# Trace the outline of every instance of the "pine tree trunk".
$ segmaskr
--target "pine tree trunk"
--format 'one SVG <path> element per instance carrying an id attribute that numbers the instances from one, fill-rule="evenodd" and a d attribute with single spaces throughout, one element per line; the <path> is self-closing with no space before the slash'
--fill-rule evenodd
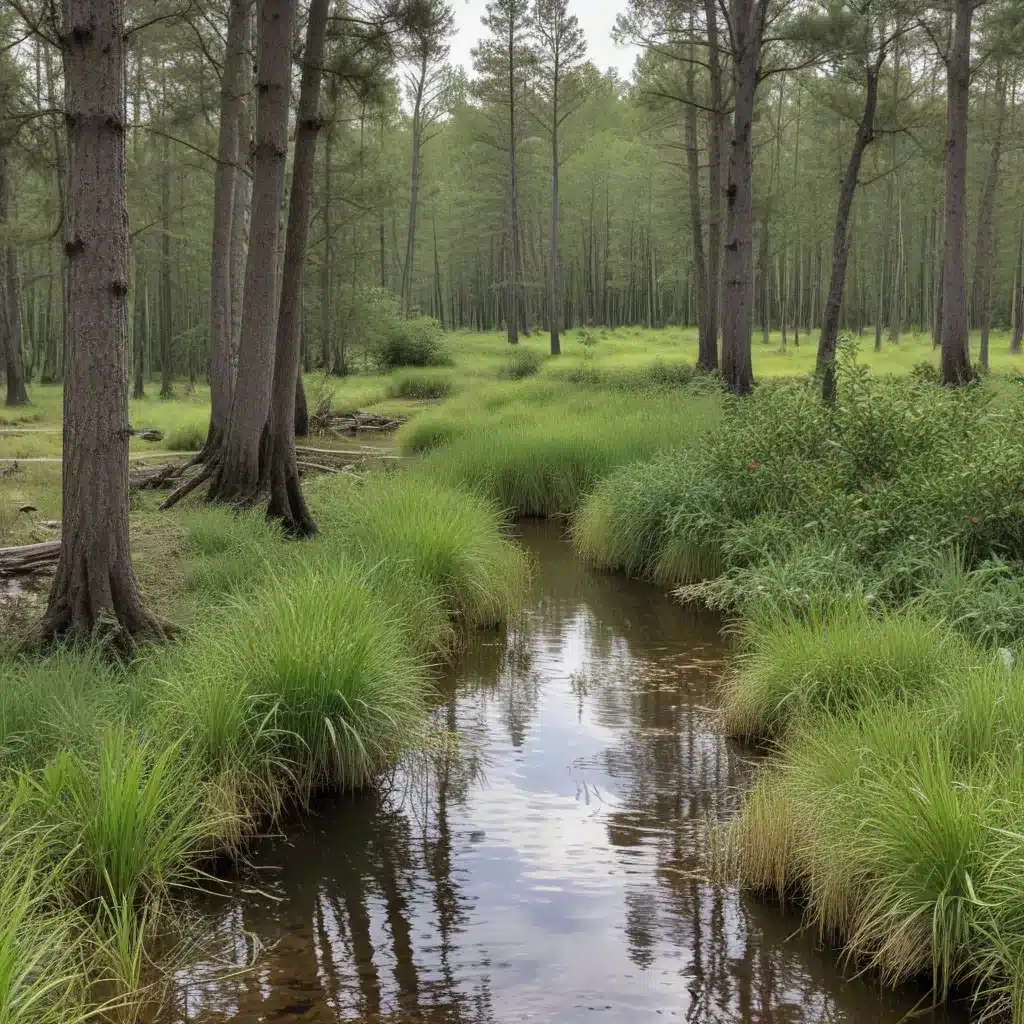
<path id="1" fill-rule="evenodd" d="M 954 386 L 966 383 L 970 378 L 966 249 L 967 219 L 966 196 L 968 112 L 969 107 L 971 18 L 973 13 L 972 0 L 954 0 L 955 13 L 953 39 L 947 59 L 947 142 L 944 250 L 942 296 L 941 362 L 943 384 Z"/>
<path id="2" fill-rule="evenodd" d="M 266 459 L 277 328 L 277 266 L 280 200 L 282 194 L 287 146 L 292 33 L 295 16 L 295 0 L 259 0 L 256 140 L 253 158 L 252 208 L 245 279 L 241 341 L 235 388 L 223 445 L 211 482 L 208 499 L 236 504 L 252 502 L 260 493 Z M 294 399 L 294 379 L 288 380 L 289 406 Z"/>
<path id="3" fill-rule="evenodd" d="M 559 213 L 559 142 L 558 138 L 559 116 L 558 96 L 559 78 L 558 58 L 556 54 L 553 79 L 553 97 L 551 130 L 552 152 L 552 205 L 549 262 L 549 317 L 550 351 L 551 355 L 560 355 L 561 287 L 559 277 L 558 251 Z"/>
<path id="4" fill-rule="evenodd" d="M 99 629 L 110 630 L 113 642 L 128 648 L 136 636 L 161 632 L 159 624 L 144 608 L 131 564 L 128 529 L 129 506 L 126 323 L 128 223 L 125 189 L 124 61 L 124 0 L 64 0 L 61 40 L 64 69 L 68 164 L 66 253 L 70 336 L 64 401 L 61 553 L 41 629 L 44 637 L 67 636 L 86 642 Z"/>
<path id="5" fill-rule="evenodd" d="M 752 132 L 756 91 L 759 79 L 764 10 L 762 0 L 731 0 L 730 6 L 735 50 L 733 71 L 734 83 L 733 135 L 730 155 L 727 194 L 727 231 L 723 309 L 723 337 L 722 368 L 726 386 L 733 394 L 748 394 L 753 386 L 751 342 L 753 322 L 753 161 Z"/>
<path id="6" fill-rule="evenodd" d="M 1010 350 L 1011 354 L 1020 354 L 1022 350 L 1022 341 L 1024 341 L 1024 216 L 1019 223 L 1017 254 L 1012 303 L 1012 324 Z"/>
<path id="7" fill-rule="evenodd" d="M 510 16 L 509 23 L 507 57 L 508 69 L 510 146 L 509 151 L 510 193 L 510 265 L 508 273 L 507 302 L 507 340 L 510 345 L 518 345 L 519 319 L 519 268 L 520 264 L 519 237 L 517 144 L 517 128 L 515 95 L 516 81 L 515 77 L 516 69 L 514 57 L 515 49 L 515 22 Z"/>
<path id="8" fill-rule="evenodd" d="M 331 202 L 332 180 L 332 162 L 334 123 L 334 105 L 332 101 L 325 131 L 322 212 L 324 232 L 324 248 L 320 273 L 320 331 L 321 365 L 325 373 L 332 368 L 331 319 L 332 255 L 332 206 Z M 333 86 L 329 88 L 329 97 L 333 100 L 334 92 Z M 342 353 L 341 369 L 344 373 L 344 353 Z"/>
<path id="9" fill-rule="evenodd" d="M 420 154 L 423 134 L 422 107 L 428 69 L 428 56 L 424 50 L 418 71 L 411 131 L 411 173 L 410 198 L 405 261 L 402 268 L 401 297 L 403 313 L 408 315 L 411 305 L 412 278 L 414 265 L 418 199 L 420 180 Z"/>
<path id="10" fill-rule="evenodd" d="M 6 406 L 24 406 L 29 401 L 26 389 L 22 349 L 22 320 L 20 286 L 16 254 L 13 244 L 8 244 L 0 250 L 0 330 L 3 336 L 0 340 L 0 350 L 6 377 Z M 8 144 L 6 138 L 0 138 L 0 234 L 7 229 L 9 220 L 10 190 Z"/>
<path id="11" fill-rule="evenodd" d="M 219 140 L 214 184 L 210 298 L 211 324 L 211 365 L 210 370 L 211 414 L 204 455 L 218 449 L 230 410 L 232 383 L 232 227 L 236 177 L 239 173 L 241 147 L 240 138 L 245 102 L 245 72 L 250 0 L 231 0 L 228 15 L 224 65 L 221 79 Z"/>
<path id="12" fill-rule="evenodd" d="M 160 215 L 161 235 L 159 291 L 159 320 L 161 375 L 160 398 L 169 399 L 174 398 L 173 351 L 172 333 L 173 329 L 172 308 L 172 274 L 170 244 L 171 240 L 170 156 L 169 141 L 165 135 L 162 140 L 160 180 Z"/>
<path id="13" fill-rule="evenodd" d="M 238 110 L 238 167 L 234 176 L 230 252 L 231 337 L 229 359 L 232 394 L 238 366 L 238 357 L 241 341 L 242 317 L 252 201 L 252 144 L 254 105 L 252 93 L 253 79 L 250 51 L 252 47 L 253 25 L 253 0 L 247 1 L 242 45 L 246 52 L 242 75 L 242 95 Z"/>
<path id="14" fill-rule="evenodd" d="M 713 359 L 713 363 L 708 363 L 708 369 L 717 370 L 719 364 L 718 339 L 721 316 L 721 287 L 723 254 L 722 244 L 723 202 L 722 171 L 723 154 L 726 146 L 727 123 L 721 55 L 719 51 L 718 13 L 716 0 L 705 0 L 705 11 L 708 48 L 708 69 L 712 112 L 708 116 L 708 174 L 709 192 L 707 277 L 708 281 L 707 337 L 705 361 Z"/>
<path id="15" fill-rule="evenodd" d="M 994 265 L 996 233 L 994 222 L 995 199 L 998 186 L 1006 96 L 1002 68 L 997 71 L 996 92 L 997 113 L 988 168 L 984 182 L 979 206 L 975 253 L 975 262 L 972 292 L 972 309 L 982 332 L 981 347 L 979 351 L 979 365 L 984 372 L 988 369 L 988 340 L 991 309 L 992 274 Z"/>
<path id="16" fill-rule="evenodd" d="M 717 351 L 712 332 L 711 319 L 714 315 L 712 308 L 708 267 L 704 249 L 701 207 L 695 79 L 692 49 L 687 75 L 687 95 L 691 102 L 685 104 L 684 119 L 684 128 L 694 268 L 698 295 L 698 345 L 697 368 L 705 372 L 713 372 L 717 367 Z"/>
<path id="17" fill-rule="evenodd" d="M 321 127 L 319 105 L 329 0 L 311 0 L 310 4 L 296 124 L 296 133 L 280 309 L 277 328 L 270 429 L 269 498 L 268 515 L 279 519 L 289 536 L 307 537 L 317 532 L 303 497 L 296 459 L 295 444 L 296 392 L 299 380 L 302 289 L 314 177 L 316 140 Z"/>
<path id="18" fill-rule="evenodd" d="M 835 358 L 840 312 L 842 308 L 850 244 L 849 221 L 863 153 L 874 138 L 873 125 L 877 103 L 879 64 L 868 69 L 866 84 L 865 104 L 845 173 L 842 181 L 834 229 L 832 261 L 829 289 L 824 311 L 817 355 L 816 372 L 822 383 L 822 395 L 825 402 L 833 403 L 836 396 Z"/>

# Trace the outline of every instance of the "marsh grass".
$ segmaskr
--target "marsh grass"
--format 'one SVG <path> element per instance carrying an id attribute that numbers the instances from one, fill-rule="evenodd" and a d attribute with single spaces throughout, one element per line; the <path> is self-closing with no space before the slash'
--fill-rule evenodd
<path id="1" fill-rule="evenodd" d="M 259 828 L 319 790 L 368 786 L 409 748 L 426 749 L 433 743 L 428 712 L 432 663 L 453 653 L 465 628 L 501 622 L 514 612 L 529 578 L 529 562 L 506 535 L 503 518 L 494 502 L 415 473 L 381 473 L 358 483 L 335 477 L 309 487 L 310 502 L 323 526 L 321 537 L 306 544 L 289 543 L 261 514 L 216 508 L 184 509 L 158 521 L 144 510 L 136 512 L 134 546 L 156 562 L 189 609 L 190 628 L 182 639 L 117 666 L 93 650 L 56 649 L 46 656 L 0 658 L 0 778 L 10 783 L 10 819 L 27 839 L 8 857 L 11 838 L 0 830 L 0 907 L 13 924 L 0 924 L 0 973 L 7 939 L 12 962 L 37 964 L 34 941 L 48 958 L 53 946 L 39 938 L 46 927 L 75 954 L 55 959 L 54 985 L 41 990 L 38 1013 L 3 1017 L 4 981 L 0 976 L 0 1020 L 71 1022 L 110 997 L 109 1015 L 129 1019 L 148 994 L 142 990 L 157 969 L 146 957 L 186 894 L 205 885 L 213 858 L 234 852 Z M 6 908 L 19 899 L 28 907 L 23 925 Z M 10 983 L 37 986 L 44 982 L 23 977 Z M 30 872 L 33 889 L 16 888 Z M 86 992 L 86 974 L 97 983 Z"/>

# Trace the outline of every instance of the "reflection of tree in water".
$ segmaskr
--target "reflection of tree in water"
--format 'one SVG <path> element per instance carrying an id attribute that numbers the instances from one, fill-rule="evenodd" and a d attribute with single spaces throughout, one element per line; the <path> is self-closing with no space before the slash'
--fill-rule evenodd
<path id="1" fill-rule="evenodd" d="M 389 793 L 332 800 L 320 807 L 308 830 L 277 846 L 265 860 L 289 861 L 270 902 L 248 893 L 234 900 L 221 925 L 226 937 L 252 933 L 267 937 L 269 948 L 251 971 L 204 978 L 203 964 L 196 967 L 189 982 L 172 989 L 172 1020 L 215 1020 L 227 1018 L 309 1021 L 416 1021 L 475 1024 L 493 1020 L 489 979 L 481 966 L 476 979 L 460 964 L 456 943 L 467 918 L 467 908 L 452 866 L 451 807 L 464 798 L 474 770 L 457 751 L 433 761 L 428 785 L 432 800 L 407 806 L 400 786 Z M 450 692 L 438 712 L 449 725 L 455 725 L 455 694 Z M 245 962 L 245 952 L 238 946 L 237 962 Z"/>

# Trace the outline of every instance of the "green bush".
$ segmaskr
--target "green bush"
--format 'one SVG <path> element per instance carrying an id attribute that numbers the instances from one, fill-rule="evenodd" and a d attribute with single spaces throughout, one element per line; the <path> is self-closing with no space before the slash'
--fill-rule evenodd
<path id="1" fill-rule="evenodd" d="M 203 446 L 206 439 L 206 429 L 199 425 L 194 423 L 187 423 L 171 428 L 165 438 L 164 445 L 168 451 L 199 451 Z"/>
<path id="2" fill-rule="evenodd" d="M 518 346 L 499 372 L 499 377 L 512 380 L 521 380 L 536 376 L 543 364 L 544 360 L 543 354 L 537 350 Z"/>
<path id="3" fill-rule="evenodd" d="M 443 330 L 436 320 L 426 317 L 403 318 L 397 317 L 389 323 L 376 340 L 370 352 L 381 370 L 407 366 L 421 367 L 451 365 L 451 358 L 446 349 Z"/>
<path id="4" fill-rule="evenodd" d="M 427 399 L 437 399 L 445 397 L 453 390 L 454 382 L 450 376 L 435 372 L 424 373 L 405 373 L 392 380 L 389 386 L 389 395 L 394 398 Z"/>

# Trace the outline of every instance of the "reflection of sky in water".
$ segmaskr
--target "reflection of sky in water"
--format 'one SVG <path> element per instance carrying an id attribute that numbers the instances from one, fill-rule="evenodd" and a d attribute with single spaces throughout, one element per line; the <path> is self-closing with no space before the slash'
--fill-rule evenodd
<path id="1" fill-rule="evenodd" d="M 183 973 L 171 991 L 176 1019 L 310 1021 L 637 1021 L 664 1017 L 703 1022 L 898 1021 L 914 997 L 878 995 L 866 981 L 844 982 L 830 953 L 817 951 L 808 936 L 791 937 L 798 920 L 703 880 L 704 815 L 729 812 L 746 778 L 746 768 L 717 732 L 708 665 L 720 656 L 714 624 L 673 605 L 650 587 L 585 572 L 544 527 L 533 527 L 526 538 L 541 556 L 536 601 L 506 641 L 482 636 L 462 660 L 438 710 L 484 757 L 484 778 L 461 786 L 439 775 L 426 813 L 414 814 L 397 802 L 341 801 L 308 822 L 307 829 L 257 850 L 257 861 L 282 870 L 246 873 L 245 883 L 270 895 L 245 895 L 218 909 L 218 960 Z M 267 945 L 256 971 L 224 977 L 223 963 L 245 963 L 253 948 L 249 932 Z"/>

